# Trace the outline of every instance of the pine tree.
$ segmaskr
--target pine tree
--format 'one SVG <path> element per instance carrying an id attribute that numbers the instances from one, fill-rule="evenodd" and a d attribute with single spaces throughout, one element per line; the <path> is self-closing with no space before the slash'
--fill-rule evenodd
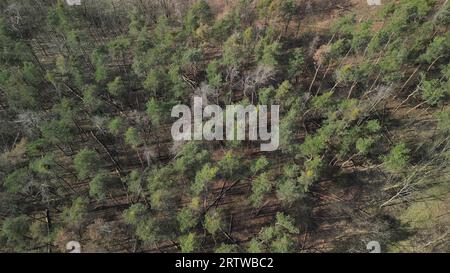
<path id="1" fill-rule="evenodd" d="M 100 161 L 98 156 L 96 152 L 93 150 L 87 148 L 83 148 L 85 149 L 80 150 L 74 159 L 74 165 L 76 172 L 77 170 L 78 178 L 82 180 L 92 176 L 96 174 L 98 171 L 100 167 Z"/>

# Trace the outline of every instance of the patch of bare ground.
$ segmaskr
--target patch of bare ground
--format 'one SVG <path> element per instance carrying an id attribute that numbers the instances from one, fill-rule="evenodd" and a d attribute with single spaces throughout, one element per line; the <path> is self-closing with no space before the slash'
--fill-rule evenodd
<path id="1" fill-rule="evenodd" d="M 236 0 L 208 0 L 207 2 L 211 7 L 214 14 L 216 14 L 216 19 L 221 19 L 239 2 Z"/>
<path id="2" fill-rule="evenodd" d="M 302 0 L 298 2 L 299 8 L 297 17 L 300 18 L 300 33 L 322 33 L 328 31 L 335 21 L 350 12 L 354 12 L 358 21 L 371 18 L 379 11 L 382 6 L 368 6 L 365 0 Z M 291 31 L 297 31 L 297 25 L 294 21 L 289 27 Z"/>

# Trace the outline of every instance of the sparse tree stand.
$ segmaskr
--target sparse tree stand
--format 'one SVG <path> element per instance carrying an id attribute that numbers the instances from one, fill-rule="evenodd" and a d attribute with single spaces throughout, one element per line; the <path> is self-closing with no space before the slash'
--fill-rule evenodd
<path id="1" fill-rule="evenodd" d="M 280 252 L 367 251 L 354 242 L 373 240 L 375 234 L 388 252 L 447 252 L 449 192 L 448 194 L 450 111 L 449 23 L 449 1 L 413 0 L 390 1 L 363 11 L 360 5 L 321 7 L 323 1 L 272 0 L 212 1 L 120 1 L 82 1 L 82 6 L 69 6 L 63 1 L 24 1 L 2 0 L 0 9 L 0 252 L 64 252 L 68 240 L 81 240 L 85 250 L 121 252 Z M 280 105 L 280 143 L 278 151 L 264 152 L 257 149 L 260 143 L 251 141 L 173 141 L 169 133 L 174 120 L 170 115 L 172 107 L 179 104 L 189 105 L 194 94 L 216 105 Z M 343 15 L 330 19 L 329 12 Z"/>

